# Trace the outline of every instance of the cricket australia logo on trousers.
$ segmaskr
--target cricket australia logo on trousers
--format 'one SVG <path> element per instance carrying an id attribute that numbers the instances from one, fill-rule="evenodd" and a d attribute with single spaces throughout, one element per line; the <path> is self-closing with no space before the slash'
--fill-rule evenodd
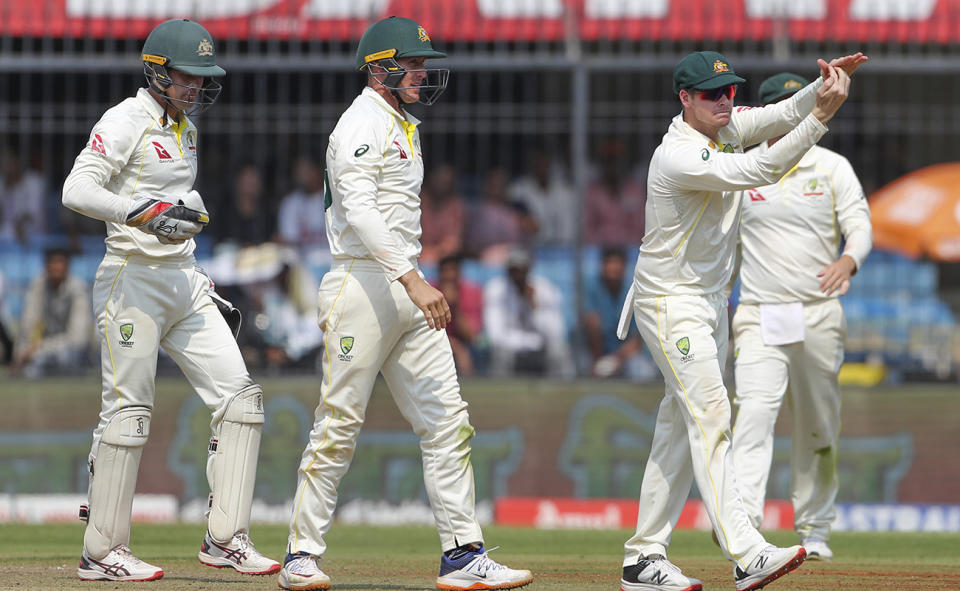
<path id="1" fill-rule="evenodd" d="M 119 330 L 120 330 L 121 341 L 119 341 L 120 346 L 127 348 L 133 347 L 134 343 L 131 339 L 133 334 L 134 329 L 134 325 L 131 323 L 120 324 Z"/>
<path id="2" fill-rule="evenodd" d="M 679 351 L 682 355 L 681 362 L 687 362 L 692 361 L 696 356 L 692 354 L 689 354 L 690 350 L 690 342 L 689 338 L 685 336 L 676 341 L 676 346 Z"/>
<path id="3" fill-rule="evenodd" d="M 353 356 L 349 354 L 354 345 L 354 337 L 350 336 L 345 336 L 340 338 L 340 347 L 341 353 L 337 355 L 339 360 L 348 362 L 352 360 Z"/>

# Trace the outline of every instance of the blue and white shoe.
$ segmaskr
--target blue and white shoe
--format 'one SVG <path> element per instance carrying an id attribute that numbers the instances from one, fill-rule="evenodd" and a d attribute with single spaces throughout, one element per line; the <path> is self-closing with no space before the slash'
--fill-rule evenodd
<path id="1" fill-rule="evenodd" d="M 445 555 L 442 555 L 439 576 L 435 584 L 438 589 L 452 591 L 512 589 L 524 586 L 532 582 L 533 578 L 530 570 L 515 570 L 500 564 L 489 558 L 486 550 L 481 544 L 476 551 L 470 551 L 458 558 L 452 560 Z"/>
<path id="2" fill-rule="evenodd" d="M 83 580 L 90 581 L 99 580 L 128 582 L 133 581 L 151 581 L 163 578 L 164 572 L 161 568 L 147 563 L 135 557 L 126 545 L 116 545 L 102 560 L 97 560 L 90 557 L 84 549 L 78 569 L 78 577 Z"/>

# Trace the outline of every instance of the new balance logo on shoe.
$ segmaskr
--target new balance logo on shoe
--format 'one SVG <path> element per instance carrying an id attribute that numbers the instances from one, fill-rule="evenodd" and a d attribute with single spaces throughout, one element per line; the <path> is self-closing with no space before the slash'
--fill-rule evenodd
<path id="1" fill-rule="evenodd" d="M 651 555 L 638 560 L 637 564 L 624 567 L 620 587 L 621 591 L 700 591 L 702 587 L 701 581 L 686 576 L 674 565 L 661 555 Z"/>
<path id="2" fill-rule="evenodd" d="M 745 570 L 735 565 L 733 569 L 737 591 L 754 591 L 762 588 L 768 584 L 790 572 L 801 565 L 807 554 L 802 546 L 783 548 L 767 545 Z"/>
<path id="3" fill-rule="evenodd" d="M 666 572 L 656 571 L 650 575 L 651 582 L 659 585 L 663 585 L 667 580 L 669 576 Z"/>

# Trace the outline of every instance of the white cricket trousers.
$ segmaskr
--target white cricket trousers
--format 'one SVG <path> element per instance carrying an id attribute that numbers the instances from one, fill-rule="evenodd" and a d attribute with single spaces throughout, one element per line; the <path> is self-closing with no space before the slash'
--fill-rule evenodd
<path id="1" fill-rule="evenodd" d="M 289 553 L 304 552 L 321 557 L 326 549 L 324 537 L 330 527 L 337 500 L 339 482 L 349 467 L 377 374 L 381 372 L 399 409 L 420 439 L 425 487 L 439 533 L 443 551 L 484 539 L 475 516 L 474 478 L 470 458 L 473 429 L 469 422 L 466 403 L 461 398 L 452 352 L 445 332 L 430 329 L 422 311 L 413 304 L 400 281 L 389 282 L 377 262 L 364 259 L 338 259 L 322 280 L 319 292 L 319 322 L 324 334 L 323 372 L 320 402 L 315 412 L 315 422 L 300 464 L 287 548 Z"/>
<path id="2" fill-rule="evenodd" d="M 721 373 L 728 345 L 727 299 L 721 292 L 704 296 L 637 297 L 634 302 L 635 319 L 644 342 L 664 376 L 666 392 L 659 408 L 651 449 L 641 486 L 636 534 L 626 542 L 623 566 L 634 565 L 642 555 L 664 554 L 695 479 L 711 523 L 725 556 L 745 568 L 766 545 L 764 538 L 751 524 L 738 494 L 729 447 L 731 407 Z"/>
<path id="3" fill-rule="evenodd" d="M 252 383 L 232 332 L 208 294 L 209 278 L 197 270 L 193 258 L 171 261 L 136 255 L 122 256 L 107 254 L 97 270 L 93 290 L 93 305 L 101 342 L 102 404 L 99 423 L 94 431 L 91 459 L 95 456 L 103 429 L 117 411 L 128 406 L 154 407 L 157 360 L 160 346 L 173 359 L 212 414 L 211 429 L 216 433 L 228 399 Z"/>
<path id="4" fill-rule="evenodd" d="M 738 409 L 733 438 L 733 452 L 740 492 L 752 523 L 758 527 L 762 521 L 767 484 L 773 455 L 774 427 L 781 404 L 786 393 L 792 414 L 792 443 L 790 455 L 791 489 L 795 528 L 802 538 L 815 537 L 829 539 L 830 526 L 835 516 L 834 504 L 838 489 L 837 458 L 841 405 L 838 376 L 843 359 L 843 345 L 846 327 L 841 305 L 836 298 L 803 305 L 805 332 L 803 342 L 777 346 L 764 345 L 761 334 L 759 305 L 741 304 L 734 315 L 736 403 Z"/>

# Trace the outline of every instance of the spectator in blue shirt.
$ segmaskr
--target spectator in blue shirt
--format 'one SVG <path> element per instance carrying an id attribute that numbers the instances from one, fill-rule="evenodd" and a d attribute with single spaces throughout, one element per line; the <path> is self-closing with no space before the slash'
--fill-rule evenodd
<path id="1" fill-rule="evenodd" d="M 622 248 L 608 247 L 602 251 L 602 262 L 600 276 L 594 281 L 587 282 L 584 319 L 590 358 L 590 373 L 596 377 L 624 377 L 634 381 L 648 381 L 657 377 L 657 371 L 650 358 L 643 351 L 642 342 L 636 327 L 632 327 L 627 339 L 621 342 L 617 336 L 617 327 L 622 306 L 630 285 L 630 279 L 625 276 L 626 264 L 626 254 Z"/>

